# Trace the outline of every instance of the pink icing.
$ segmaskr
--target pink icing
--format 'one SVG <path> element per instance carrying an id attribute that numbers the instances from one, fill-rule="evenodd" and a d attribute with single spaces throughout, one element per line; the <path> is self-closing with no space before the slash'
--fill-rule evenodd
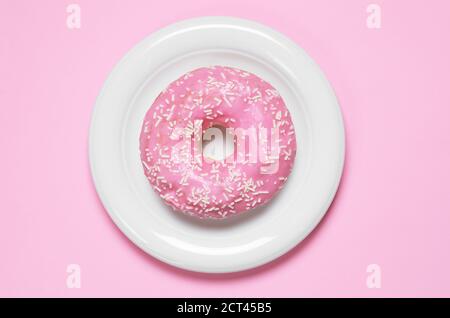
<path id="1" fill-rule="evenodd" d="M 296 142 L 295 133 L 290 114 L 278 92 L 268 83 L 253 74 L 234 68 L 215 66 L 195 70 L 184 75 L 169 85 L 155 100 L 145 117 L 140 139 L 141 158 L 145 174 L 156 193 L 175 210 L 203 218 L 223 218 L 259 207 L 267 203 L 284 185 L 292 169 L 296 153 Z M 264 153 L 271 155 L 263 160 L 249 160 L 250 155 L 238 151 L 235 138 L 234 154 L 226 160 L 218 161 L 202 161 L 202 156 L 192 150 L 191 144 L 182 143 L 180 136 L 189 135 L 197 128 L 202 130 L 200 134 L 213 126 L 219 125 L 229 128 L 255 129 L 260 141 L 258 148 L 268 139 Z M 278 148 L 275 156 L 268 151 L 273 143 L 269 134 L 258 135 L 264 126 L 269 133 L 271 128 L 278 127 Z M 182 153 L 194 154 L 194 159 L 183 159 Z M 254 141 L 255 134 L 248 138 Z M 240 154 L 242 161 L 237 160 Z M 176 149 L 178 155 L 173 155 Z"/>

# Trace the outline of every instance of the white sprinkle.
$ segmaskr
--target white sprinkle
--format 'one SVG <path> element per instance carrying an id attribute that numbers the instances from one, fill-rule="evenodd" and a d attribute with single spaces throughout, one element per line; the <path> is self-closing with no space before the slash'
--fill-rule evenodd
<path id="1" fill-rule="evenodd" d="M 278 111 L 275 116 L 276 119 L 279 120 L 280 120 L 282 115 L 281 111 Z"/>
<path id="2" fill-rule="evenodd" d="M 148 171 L 150 171 L 150 169 L 146 162 L 144 161 L 142 161 L 143 164 Z"/>
<path id="3" fill-rule="evenodd" d="M 223 100 L 227 103 L 229 107 L 232 107 L 232 105 L 225 95 L 223 96 Z"/>
<path id="4" fill-rule="evenodd" d="M 255 195 L 266 194 L 270 193 L 267 191 L 259 191 L 252 193 Z"/>

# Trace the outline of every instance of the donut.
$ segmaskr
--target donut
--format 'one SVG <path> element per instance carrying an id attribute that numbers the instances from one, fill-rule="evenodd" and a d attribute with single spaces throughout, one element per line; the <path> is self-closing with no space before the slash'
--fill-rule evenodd
<path id="1" fill-rule="evenodd" d="M 212 66 L 197 69 L 187 73 L 168 85 L 157 97 L 145 115 L 140 136 L 140 156 L 145 175 L 153 189 L 173 210 L 197 217 L 221 219 L 253 210 L 266 204 L 283 188 L 295 162 L 297 144 L 294 126 L 289 112 L 282 98 L 276 89 L 258 76 L 240 69 L 222 66 Z M 217 128 L 216 133 L 208 138 L 215 139 L 224 129 L 227 135 L 221 140 L 231 142 L 232 152 L 219 159 L 210 158 L 203 153 L 203 145 L 206 135 L 213 128 Z"/>

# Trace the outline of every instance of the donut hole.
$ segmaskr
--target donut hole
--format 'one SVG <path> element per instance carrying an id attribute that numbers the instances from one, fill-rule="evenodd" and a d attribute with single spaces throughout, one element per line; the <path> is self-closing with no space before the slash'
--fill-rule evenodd
<path id="1" fill-rule="evenodd" d="M 202 148 L 203 158 L 210 161 L 223 161 L 230 156 L 234 155 L 234 135 L 224 126 L 220 124 L 215 124 L 205 130 L 202 136 Z"/>

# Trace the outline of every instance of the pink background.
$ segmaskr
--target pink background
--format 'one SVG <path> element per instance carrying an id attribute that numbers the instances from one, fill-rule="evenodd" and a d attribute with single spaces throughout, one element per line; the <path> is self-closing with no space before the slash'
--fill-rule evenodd
<path id="1" fill-rule="evenodd" d="M 450 86 L 449 1 L 376 1 L 382 8 L 382 27 L 378 30 L 366 28 L 366 7 L 371 1 L 358 0 L 332 1 L 246 1 L 239 0 L 215 1 L 104 1 L 80 0 L 82 28 L 70 31 L 66 26 L 66 1 L 10 1 L 0 0 L 0 253 L 0 296 L 181 296 L 298 296 L 450 296 Z M 95 99 L 106 77 L 117 61 L 133 46 L 151 32 L 178 20 L 204 15 L 230 15 L 256 20 L 282 32 L 301 45 L 321 66 L 332 84 L 340 101 L 346 125 L 347 147 L 346 166 L 340 190 L 332 207 L 320 225 L 306 241 L 277 261 L 257 269 L 230 275 L 212 275 L 195 274 L 172 268 L 148 256 L 129 242 L 113 224 L 98 199 L 90 177 L 87 152 L 88 127 Z M 380 264 L 382 271 L 382 289 L 369 289 L 366 285 L 366 266 L 372 263 Z M 81 289 L 67 289 L 66 284 L 66 266 L 71 263 L 81 264 Z"/>

